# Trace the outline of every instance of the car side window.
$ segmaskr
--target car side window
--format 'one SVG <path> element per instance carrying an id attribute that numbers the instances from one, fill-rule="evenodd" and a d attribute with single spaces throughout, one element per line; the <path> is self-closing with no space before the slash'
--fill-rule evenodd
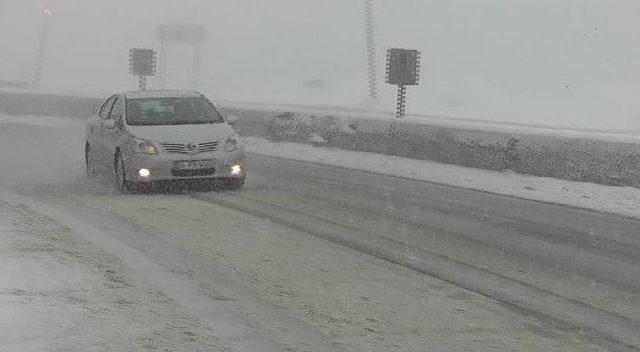
<path id="1" fill-rule="evenodd" d="M 99 114 L 100 119 L 104 120 L 109 119 L 110 113 L 114 104 L 115 100 L 115 97 L 110 97 L 103 106 Z"/>
<path id="2" fill-rule="evenodd" d="M 114 120 L 115 121 L 120 121 L 124 115 L 124 111 L 125 107 L 124 100 L 122 97 L 117 97 L 114 105 L 112 109 L 111 110 L 110 118 Z"/>
<path id="3" fill-rule="evenodd" d="M 104 114 L 106 110 L 107 105 L 110 103 L 110 99 L 107 99 L 102 105 L 100 108 L 98 115 L 102 120 L 104 118 Z"/>

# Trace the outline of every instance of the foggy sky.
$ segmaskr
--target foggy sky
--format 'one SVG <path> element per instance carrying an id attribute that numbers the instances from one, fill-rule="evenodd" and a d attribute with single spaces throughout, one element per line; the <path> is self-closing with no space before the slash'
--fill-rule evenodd
<path id="1" fill-rule="evenodd" d="M 55 12 L 51 24 L 42 86 L 45 90 L 102 93 L 136 88 L 135 80 L 128 73 L 128 48 L 133 47 L 157 47 L 156 26 L 163 24 L 201 24 L 207 26 L 208 38 L 204 53 L 201 89 L 218 99 L 352 106 L 361 103 L 366 94 L 366 78 L 362 0 L 134 0 L 52 0 L 2 0 L 0 19 L 0 78 L 15 81 L 27 81 L 31 79 L 43 8 L 48 2 Z M 636 122 L 640 131 L 640 106 L 635 101 L 640 89 L 640 3 L 634 0 L 380 0 L 376 2 L 379 78 L 384 78 L 384 51 L 389 47 L 417 48 L 423 52 L 423 85 L 410 89 L 410 111 L 447 115 L 545 122 L 561 120 L 561 124 L 611 125 L 605 119 L 614 119 L 622 127 Z M 191 88 L 191 53 L 187 45 L 174 45 L 168 58 L 170 87 Z M 394 90 L 381 82 L 381 105 L 392 107 Z"/>

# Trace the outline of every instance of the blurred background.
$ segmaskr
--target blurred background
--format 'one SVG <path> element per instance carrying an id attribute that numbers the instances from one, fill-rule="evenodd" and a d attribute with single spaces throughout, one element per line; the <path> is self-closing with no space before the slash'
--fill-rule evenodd
<path id="1" fill-rule="evenodd" d="M 159 48 L 157 26 L 190 24 L 206 26 L 207 40 L 202 49 L 201 90 L 217 100 L 392 110 L 394 106 L 395 88 L 384 84 L 385 50 L 390 47 L 418 48 L 422 53 L 422 85 L 409 88 L 407 113 L 570 127 L 640 131 L 640 1 L 629 0 L 374 0 L 377 68 L 380 95 L 377 101 L 367 100 L 367 75 L 363 0 L 108 0 L 2 0 L 0 12 L 0 80 L 7 82 L 28 82 L 32 79 L 45 9 L 50 9 L 41 91 L 101 95 L 137 88 L 137 80 L 128 73 L 128 50 L 132 47 Z M 190 45 L 173 43 L 167 52 L 166 88 L 193 88 L 192 51 Z M 149 88 L 160 87 L 158 79 L 150 79 Z"/>

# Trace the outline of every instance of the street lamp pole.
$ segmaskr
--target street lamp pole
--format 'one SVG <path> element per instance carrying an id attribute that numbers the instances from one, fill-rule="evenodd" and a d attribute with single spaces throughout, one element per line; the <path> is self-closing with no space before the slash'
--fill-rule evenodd
<path id="1" fill-rule="evenodd" d="M 33 80 L 32 83 L 33 87 L 38 88 L 41 82 L 45 58 L 45 52 L 47 44 L 51 18 L 53 15 L 53 10 L 48 6 L 44 8 L 42 13 L 43 17 L 41 30 L 40 35 L 39 42 L 36 55 Z"/>
<path id="2" fill-rule="evenodd" d="M 377 86 L 377 76 L 376 53 L 375 30 L 375 16 L 373 0 L 365 0 L 364 6 L 365 8 L 365 30 L 366 42 L 367 58 L 368 80 L 368 94 L 370 99 L 374 100 L 378 97 Z"/>
<path id="3" fill-rule="evenodd" d="M 0 35 L 2 31 L 2 3 L 3 5 L 2 0 L 0 0 Z M 2 71 L 1 68 L 0 66 L 0 68 L 0 75 Z"/>

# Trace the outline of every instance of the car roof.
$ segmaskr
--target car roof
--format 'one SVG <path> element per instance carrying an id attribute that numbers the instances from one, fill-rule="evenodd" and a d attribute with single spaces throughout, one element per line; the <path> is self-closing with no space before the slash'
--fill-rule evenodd
<path id="1" fill-rule="evenodd" d="M 199 97 L 202 95 L 200 93 L 194 90 L 148 90 L 144 91 L 131 91 L 121 93 L 128 99 L 137 99 L 160 98 L 182 98 L 195 97 Z"/>

